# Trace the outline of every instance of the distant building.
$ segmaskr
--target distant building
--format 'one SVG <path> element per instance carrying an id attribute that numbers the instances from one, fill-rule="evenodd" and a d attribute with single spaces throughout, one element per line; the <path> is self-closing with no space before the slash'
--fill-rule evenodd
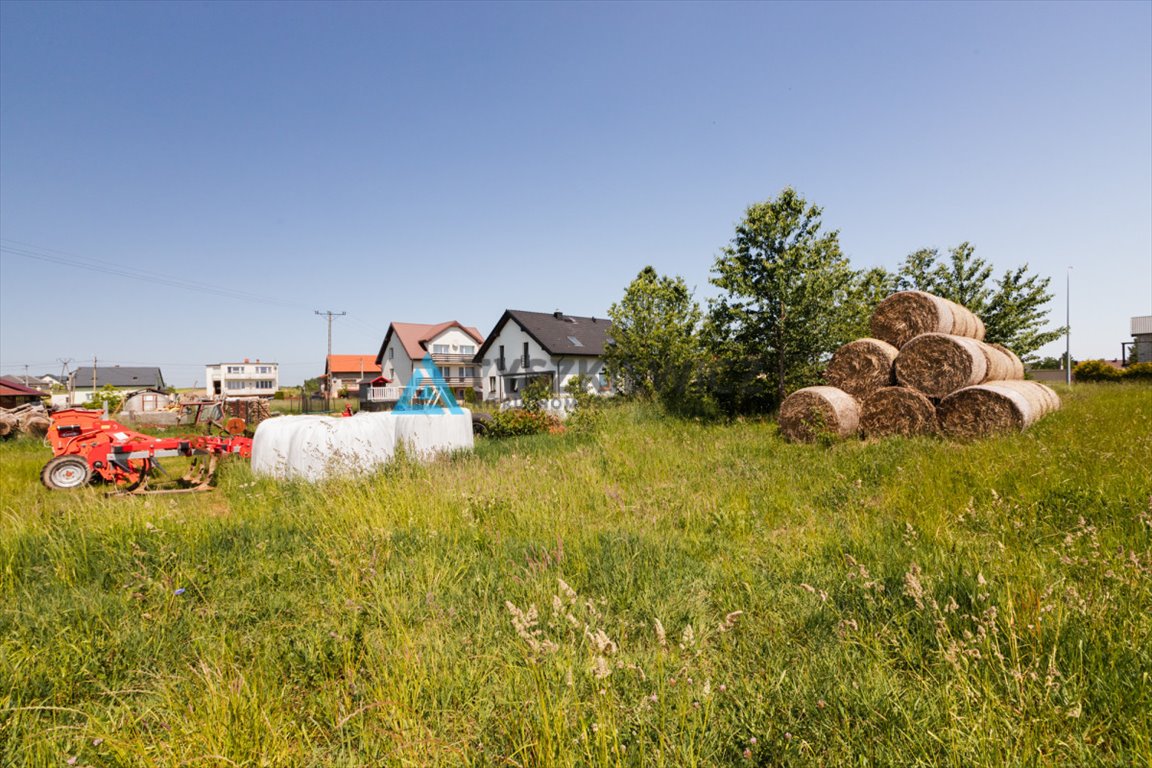
<path id="1" fill-rule="evenodd" d="M 430 355 L 448 387 L 457 398 L 464 398 L 468 391 L 478 391 L 480 386 L 478 368 L 473 359 L 484 339 L 478 330 L 453 320 L 435 324 L 391 322 L 374 362 L 379 364 L 381 377 L 389 382 L 384 386 L 371 386 L 365 389 L 368 401 L 382 403 L 386 407 L 398 401 L 424 358 Z M 422 378 L 416 385 L 423 386 L 432 382 Z"/>
<path id="2" fill-rule="evenodd" d="M 251 361 L 246 358 L 241 362 L 223 362 L 206 366 L 205 391 L 209 397 L 248 397 L 255 396 L 272 398 L 279 387 L 278 364 L 273 362 Z"/>
<path id="3" fill-rule="evenodd" d="M 84 366 L 79 368 L 70 375 L 70 394 L 53 396 L 53 404 L 81 405 L 91 400 L 93 393 L 109 386 L 115 391 L 122 394 L 146 388 L 161 390 L 166 389 L 160 367 L 96 366 L 98 367 Z"/>
<path id="4" fill-rule="evenodd" d="M 1136 362 L 1152 362 L 1152 315 L 1135 317 L 1131 318 L 1131 331 L 1133 338 L 1132 347 Z"/>
<path id="5" fill-rule="evenodd" d="M 356 393 L 362 383 L 370 382 L 381 375 L 381 367 L 372 354 L 344 354 L 342 355 L 329 355 L 326 359 L 326 365 L 324 377 L 325 389 L 329 397 L 335 397 L 343 390 Z"/>
<path id="6" fill-rule="evenodd" d="M 481 366 L 483 400 L 515 400 L 527 381 L 541 377 L 549 379 L 553 392 L 562 393 L 569 380 L 578 375 L 587 377 L 596 391 L 603 393 L 610 391 L 610 384 L 604 371 L 603 354 L 612 322 L 604 318 L 573 316 L 558 311 L 551 313 L 506 310 L 476 355 L 476 363 Z"/>
<path id="7" fill-rule="evenodd" d="M 47 375 L 39 376 L 17 375 L 8 375 L 1 378 L 44 393 L 50 393 L 51 389 L 54 385 L 61 385 L 57 378 Z"/>

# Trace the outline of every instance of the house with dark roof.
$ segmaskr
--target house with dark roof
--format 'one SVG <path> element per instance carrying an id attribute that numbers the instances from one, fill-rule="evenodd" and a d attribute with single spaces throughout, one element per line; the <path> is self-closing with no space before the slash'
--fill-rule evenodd
<path id="1" fill-rule="evenodd" d="M 22 384 L 10 377 L 2 377 L 0 381 L 0 407 L 7 408 L 15 408 L 24 404 L 40 402 L 45 393 L 37 389 Z"/>
<path id="2" fill-rule="evenodd" d="M 476 355 L 475 360 L 481 371 L 483 399 L 500 401 L 517 398 L 525 383 L 540 376 L 548 378 L 555 393 L 562 393 L 569 380 L 576 376 L 586 376 L 598 392 L 610 392 L 610 384 L 604 370 L 603 355 L 611 325 L 610 321 L 604 318 L 569 315 L 559 311 L 546 313 L 507 309 L 501 317 Z"/>
<path id="3" fill-rule="evenodd" d="M 60 398 L 72 405 L 79 405 L 89 401 L 95 392 L 109 385 L 117 392 L 126 393 L 148 388 L 164 390 L 166 387 L 159 367 L 99 366 L 94 368 L 90 366 L 83 366 L 70 374 L 70 395 L 55 396 L 52 404 L 61 404 Z"/>
<path id="4" fill-rule="evenodd" d="M 476 392 L 480 387 L 478 369 L 474 361 L 478 347 L 483 344 L 484 338 L 477 329 L 452 320 L 434 324 L 394 322 L 390 324 L 374 362 L 380 366 L 379 373 L 388 384 L 368 388 L 368 400 L 378 402 L 393 403 L 398 400 L 417 370 L 426 373 L 420 365 L 426 356 L 430 356 L 449 387 L 457 398 L 464 398 L 469 390 Z M 422 375 L 418 386 L 433 384 Z"/>

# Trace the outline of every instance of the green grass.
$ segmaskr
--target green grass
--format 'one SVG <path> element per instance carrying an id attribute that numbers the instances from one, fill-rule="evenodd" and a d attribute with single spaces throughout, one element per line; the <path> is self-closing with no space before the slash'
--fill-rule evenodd
<path id="1" fill-rule="evenodd" d="M 1148 765 L 1152 757 L 1152 402 L 1147 386 L 1076 385 L 1062 409 L 1024 434 L 961 445 L 932 440 L 850 441 L 827 447 L 786 444 L 768 419 L 712 426 L 666 419 L 643 407 L 610 408 L 598 433 L 480 443 L 474 453 L 423 466 L 401 463 L 369 478 L 311 486 L 253 478 L 244 465 L 229 465 L 215 493 L 178 497 L 108 498 L 97 488 L 51 494 L 36 481 L 49 449 L 30 441 L 0 444 L 0 764 L 117 766 L 1034 765 Z"/>

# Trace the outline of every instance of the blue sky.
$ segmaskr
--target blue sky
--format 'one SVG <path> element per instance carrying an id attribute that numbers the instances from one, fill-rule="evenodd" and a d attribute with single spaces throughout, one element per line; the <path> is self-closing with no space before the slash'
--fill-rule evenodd
<path id="1" fill-rule="evenodd" d="M 170 384 L 203 384 L 203 364 L 247 358 L 280 361 L 284 384 L 322 373 L 328 327 L 313 310 L 347 311 L 333 325 L 334 353 L 375 353 L 390 321 L 433 322 L 454 318 L 487 332 L 506 308 L 602 315 L 644 264 L 683 277 L 707 299 L 709 269 L 749 204 L 771 198 L 788 184 L 819 206 L 856 267 L 896 266 L 909 251 L 968 242 L 1000 272 L 1024 264 L 1054 280 L 1053 325 L 1063 324 L 1066 268 L 1072 269 L 1073 356 L 1117 357 L 1132 315 L 1152 314 L 1152 3 L 348 3 L 6 3 L 0 15 L 0 374 L 59 371 L 63 360 L 161 366 Z"/>

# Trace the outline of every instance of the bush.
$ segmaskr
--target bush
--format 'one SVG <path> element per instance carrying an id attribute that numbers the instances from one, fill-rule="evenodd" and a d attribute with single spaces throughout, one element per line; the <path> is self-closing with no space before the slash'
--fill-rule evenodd
<path id="1" fill-rule="evenodd" d="M 524 409 L 531 411 L 538 411 L 542 409 L 544 401 L 548 400 L 552 395 L 551 380 L 543 376 L 537 376 L 526 383 L 520 394 Z"/>
<path id="2" fill-rule="evenodd" d="M 273 395 L 273 400 L 284 400 L 286 397 L 285 391 L 279 388 Z"/>
<path id="3" fill-rule="evenodd" d="M 496 413 L 493 417 L 486 434 L 490 437 L 499 438 L 538 434 L 555 430 L 561 427 L 561 422 L 555 416 L 539 411 L 533 411 L 522 409 L 508 409 Z"/>
<path id="4" fill-rule="evenodd" d="M 1077 363 L 1073 369 L 1073 376 L 1075 380 L 1084 382 L 1095 381 L 1119 381 L 1123 375 L 1121 370 L 1110 365 L 1102 360 L 1088 360 Z"/>
<path id="5" fill-rule="evenodd" d="M 1124 381 L 1152 382 L 1152 362 L 1142 362 L 1133 364 L 1122 370 L 1122 376 Z"/>

